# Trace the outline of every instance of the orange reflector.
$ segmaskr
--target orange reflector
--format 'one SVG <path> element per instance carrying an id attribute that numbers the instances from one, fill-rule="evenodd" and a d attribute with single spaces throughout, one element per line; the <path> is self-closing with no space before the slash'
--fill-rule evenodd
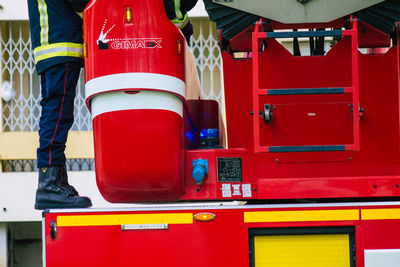
<path id="1" fill-rule="evenodd" d="M 202 221 L 207 222 L 205 221 L 210 221 L 216 218 L 216 215 L 211 213 L 199 213 L 194 215 L 194 219 L 198 221 Z"/>
<path id="2" fill-rule="evenodd" d="M 87 58 L 87 44 L 88 43 L 84 42 L 83 47 L 84 58 Z"/>
<path id="3" fill-rule="evenodd" d="M 182 54 L 182 44 L 180 40 L 177 40 L 177 54 L 180 55 Z"/>
<path id="4" fill-rule="evenodd" d="M 126 23 L 131 23 L 132 21 L 132 11 L 130 7 L 127 7 L 126 10 Z"/>

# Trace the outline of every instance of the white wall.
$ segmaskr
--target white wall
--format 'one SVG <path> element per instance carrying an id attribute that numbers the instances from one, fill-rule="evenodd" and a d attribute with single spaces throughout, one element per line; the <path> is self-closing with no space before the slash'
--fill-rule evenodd
<path id="1" fill-rule="evenodd" d="M 208 15 L 206 11 L 205 12 L 205 7 L 203 2 L 202 0 L 198 0 L 198 1 L 195 7 L 188 13 L 189 17 L 208 17 Z"/>
<path id="2" fill-rule="evenodd" d="M 0 0 L 0 20 L 28 20 L 27 0 Z"/>

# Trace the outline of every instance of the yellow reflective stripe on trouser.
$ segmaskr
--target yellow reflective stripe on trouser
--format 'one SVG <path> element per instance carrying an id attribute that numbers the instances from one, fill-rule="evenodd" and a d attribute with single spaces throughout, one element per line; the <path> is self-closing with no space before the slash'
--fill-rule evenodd
<path id="1" fill-rule="evenodd" d="M 170 21 L 173 23 L 180 29 L 182 29 L 187 25 L 189 21 L 188 16 L 186 13 L 185 16 L 183 19 L 178 19 L 176 18 Z"/>
<path id="2" fill-rule="evenodd" d="M 40 26 L 41 30 L 40 31 L 40 35 L 41 45 L 47 45 L 48 43 L 48 39 L 49 27 L 48 20 L 47 5 L 45 1 L 46 0 L 37 0 L 38 2 L 38 9 L 40 16 L 39 21 L 40 19 Z"/>
<path id="3" fill-rule="evenodd" d="M 70 43 L 55 43 L 57 44 L 52 44 L 38 47 L 34 50 L 35 62 L 36 63 L 42 60 L 54 57 L 65 56 L 76 57 L 83 58 L 83 46 L 82 44 Z"/>

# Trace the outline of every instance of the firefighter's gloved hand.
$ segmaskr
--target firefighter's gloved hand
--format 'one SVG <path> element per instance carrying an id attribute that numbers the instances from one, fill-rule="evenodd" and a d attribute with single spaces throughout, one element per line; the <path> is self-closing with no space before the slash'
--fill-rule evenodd
<path id="1" fill-rule="evenodd" d="M 186 40 L 189 45 L 190 42 L 190 38 L 193 33 L 193 27 L 191 23 L 190 24 L 190 20 L 185 27 L 181 29 L 182 32 L 185 37 Z"/>

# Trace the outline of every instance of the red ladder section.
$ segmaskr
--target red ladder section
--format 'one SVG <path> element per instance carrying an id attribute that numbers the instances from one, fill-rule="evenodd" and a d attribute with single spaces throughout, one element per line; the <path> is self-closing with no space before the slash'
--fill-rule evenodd
<path id="1" fill-rule="evenodd" d="M 259 32 L 260 23 L 256 24 L 254 32 L 252 34 L 252 50 L 253 100 L 253 108 L 254 112 L 253 121 L 254 153 L 268 152 L 302 152 L 325 151 L 344 151 L 346 150 L 359 151 L 360 147 L 360 125 L 359 118 L 360 114 L 359 107 L 358 55 L 358 46 L 357 21 L 352 18 L 352 29 L 346 30 L 316 31 L 273 32 Z M 259 100 L 260 96 L 277 95 L 299 95 L 302 94 L 352 94 L 353 118 L 353 144 L 333 145 L 312 145 L 290 146 L 266 146 L 260 145 L 260 124 L 264 120 L 258 116 L 259 106 Z M 352 87 L 310 88 L 274 89 L 259 88 L 259 39 L 279 38 L 314 37 L 329 37 L 339 36 L 337 37 L 347 36 L 351 38 Z"/>

